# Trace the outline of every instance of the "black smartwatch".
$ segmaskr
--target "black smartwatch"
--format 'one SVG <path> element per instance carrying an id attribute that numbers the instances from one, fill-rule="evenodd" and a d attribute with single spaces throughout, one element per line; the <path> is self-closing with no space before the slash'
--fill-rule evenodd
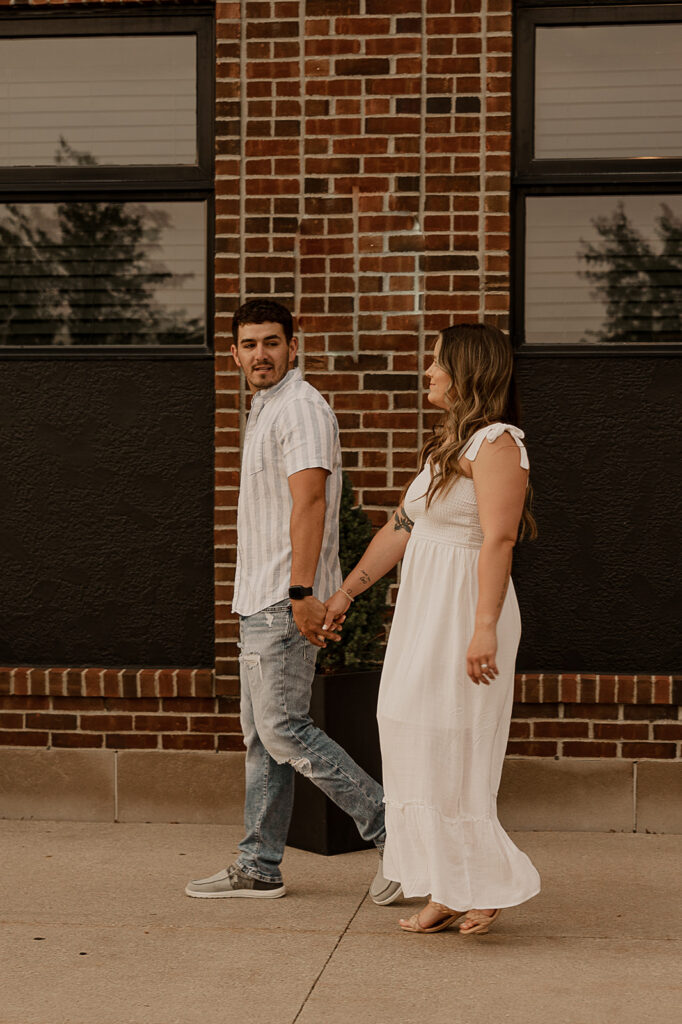
<path id="1" fill-rule="evenodd" d="M 289 587 L 288 595 L 290 600 L 301 600 L 304 598 L 313 594 L 313 587 L 293 586 Z"/>

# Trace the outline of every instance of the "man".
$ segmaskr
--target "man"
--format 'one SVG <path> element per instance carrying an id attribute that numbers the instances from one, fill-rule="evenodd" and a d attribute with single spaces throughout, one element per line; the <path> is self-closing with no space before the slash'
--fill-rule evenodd
<path id="1" fill-rule="evenodd" d="M 338 515 L 341 485 L 341 463 L 338 426 L 331 408 L 294 366 L 298 346 L 289 310 L 272 300 L 252 300 L 234 314 L 232 356 L 244 374 L 253 398 L 244 443 L 238 514 L 238 549 L 233 610 L 240 615 L 241 722 L 246 748 L 245 834 L 237 861 L 212 877 L 190 882 L 184 891 L 190 896 L 204 898 L 238 897 L 275 898 L 286 895 L 280 869 L 292 811 L 295 770 L 303 773 L 353 818 L 363 838 L 383 849 L 385 834 L 382 788 L 351 759 L 346 752 L 311 722 L 309 706 L 318 648 L 339 636 L 323 630 L 326 609 L 323 603 L 342 583 L 338 555 Z M 400 896 L 400 884 L 384 879 L 381 864 L 369 891 L 375 903 L 388 904 Z"/>

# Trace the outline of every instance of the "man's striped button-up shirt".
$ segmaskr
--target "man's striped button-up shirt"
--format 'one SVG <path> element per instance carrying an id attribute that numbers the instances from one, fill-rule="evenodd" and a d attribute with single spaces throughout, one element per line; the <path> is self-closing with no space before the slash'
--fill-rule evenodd
<path id="1" fill-rule="evenodd" d="M 292 503 L 287 477 L 304 469 L 320 467 L 327 470 L 325 527 L 314 587 L 314 595 L 323 601 L 339 588 L 342 579 L 338 555 L 339 528 L 338 519 L 341 488 L 341 454 L 337 421 L 330 407 L 317 390 L 303 380 L 300 370 L 294 368 L 274 387 L 258 391 L 253 398 L 245 435 L 238 506 L 238 548 L 233 611 L 242 616 L 252 615 L 287 597 L 290 580 L 291 559 L 290 518 Z"/>

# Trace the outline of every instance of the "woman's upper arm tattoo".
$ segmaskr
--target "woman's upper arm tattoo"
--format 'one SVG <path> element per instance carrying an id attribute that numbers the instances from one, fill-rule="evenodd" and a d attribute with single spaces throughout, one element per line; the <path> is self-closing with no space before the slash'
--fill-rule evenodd
<path id="1" fill-rule="evenodd" d="M 413 526 L 413 522 L 406 513 L 403 505 L 394 513 L 394 530 L 397 531 L 402 529 L 410 533 Z"/>

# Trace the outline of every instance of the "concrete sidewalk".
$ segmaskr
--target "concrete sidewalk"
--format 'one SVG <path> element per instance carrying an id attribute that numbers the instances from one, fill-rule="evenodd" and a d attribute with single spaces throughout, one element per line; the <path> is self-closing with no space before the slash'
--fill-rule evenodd
<path id="1" fill-rule="evenodd" d="M 417 900 L 376 908 L 366 895 L 377 861 L 372 851 L 327 858 L 289 849 L 283 866 L 289 895 L 280 901 L 190 900 L 182 894 L 187 879 L 212 873 L 232 860 L 240 830 L 223 826 L 1 821 L 2 931 L 0 954 L 0 1024 L 305 1024 L 434 1024 L 442 1022 L 533 1024 L 677 1024 L 682 1015 L 680 903 L 681 836 L 592 833 L 518 833 L 514 839 L 532 857 L 543 879 L 543 893 L 525 906 L 505 912 L 489 936 L 464 938 L 452 929 L 429 937 L 400 933 L 396 921 Z"/>

